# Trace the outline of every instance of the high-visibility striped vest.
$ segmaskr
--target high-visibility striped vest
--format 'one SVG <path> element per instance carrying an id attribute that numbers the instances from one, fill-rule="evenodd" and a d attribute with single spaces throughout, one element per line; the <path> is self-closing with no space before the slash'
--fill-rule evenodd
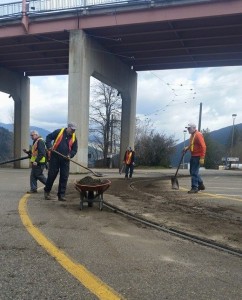
<path id="1" fill-rule="evenodd" d="M 44 141 L 43 138 L 37 138 L 33 145 L 32 146 L 32 153 L 30 161 L 33 162 L 35 162 L 38 155 L 38 148 L 37 150 L 38 141 L 40 140 Z M 40 163 L 44 163 L 46 162 L 46 158 L 44 155 L 39 162 Z"/>
<path id="2" fill-rule="evenodd" d="M 53 146 L 53 150 L 56 150 L 60 143 L 63 137 L 63 135 L 65 128 L 62 128 L 59 133 L 57 137 L 54 142 Z M 69 141 L 68 147 L 69 145 L 69 151 L 71 151 L 73 143 L 75 142 L 76 138 L 75 132 L 74 134 L 73 132 L 72 137 Z"/>
<path id="3" fill-rule="evenodd" d="M 194 140 L 197 132 L 195 132 L 193 136 L 191 136 L 190 145 L 190 149 L 192 153 L 194 150 Z"/>
<path id="4" fill-rule="evenodd" d="M 131 163 L 132 151 L 128 152 L 127 150 L 125 162 L 126 164 L 130 164 Z"/>

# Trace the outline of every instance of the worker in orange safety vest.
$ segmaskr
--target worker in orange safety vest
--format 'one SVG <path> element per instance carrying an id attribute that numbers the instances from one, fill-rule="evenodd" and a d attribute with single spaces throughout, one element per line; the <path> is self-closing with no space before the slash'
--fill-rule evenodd
<path id="1" fill-rule="evenodd" d="M 196 193 L 201 190 L 205 190 L 205 188 L 202 177 L 199 173 L 200 166 L 204 166 L 204 160 L 206 153 L 206 145 L 202 133 L 200 132 L 196 129 L 196 125 L 193 123 L 189 123 L 187 127 L 186 127 L 188 131 L 190 134 L 190 138 L 189 145 L 183 149 L 183 153 L 189 150 L 191 152 L 190 165 L 191 185 L 191 189 L 187 192 L 191 194 Z"/>
<path id="2" fill-rule="evenodd" d="M 125 164 L 125 179 L 132 178 L 134 167 L 135 152 L 134 152 L 130 146 L 129 146 L 126 151 L 124 155 L 123 163 Z"/>

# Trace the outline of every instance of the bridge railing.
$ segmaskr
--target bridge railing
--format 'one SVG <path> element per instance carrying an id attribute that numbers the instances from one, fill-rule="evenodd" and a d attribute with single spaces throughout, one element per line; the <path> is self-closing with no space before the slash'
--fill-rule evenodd
<path id="1" fill-rule="evenodd" d="M 189 3 L 208 2 L 212 2 L 223 1 L 225 0 L 26 0 L 26 7 L 25 11 L 27 15 L 31 16 L 33 14 L 40 14 L 65 11 L 77 9 L 81 9 L 86 10 L 94 8 L 101 8 L 113 6 L 125 6 L 142 5 L 146 4 L 150 6 L 159 5 L 165 6 L 170 5 L 183 5 Z M 21 0 L 13 2 L 15 0 L 8 0 L 12 3 L 0 4 L 0 20 L 5 19 L 12 18 L 21 17 L 23 13 L 22 10 L 22 2 Z"/>
<path id="2" fill-rule="evenodd" d="M 22 11 L 22 1 L 17 1 L 19 2 L 15 2 L 6 4 L 0 4 L 0 18 L 5 17 L 5 18 L 14 17 L 20 15 Z"/>
<path id="3" fill-rule="evenodd" d="M 91 6 L 99 7 L 122 4 L 126 4 L 134 2 L 138 4 L 139 3 L 149 2 L 152 0 L 92 0 L 30 0 L 26 0 L 26 14 L 37 13 L 41 13 L 66 10 L 73 9 L 84 8 L 82 9 L 93 7 Z M 18 1 L 4 4 L 0 4 L 0 19 L 11 18 L 22 15 L 22 1 L 20 0 Z"/>
<path id="4" fill-rule="evenodd" d="M 33 0 L 29 2 L 29 11 L 38 11 L 36 12 L 46 11 L 63 10 L 77 8 L 83 8 L 93 6 L 122 3 L 129 2 L 126 0 Z"/>

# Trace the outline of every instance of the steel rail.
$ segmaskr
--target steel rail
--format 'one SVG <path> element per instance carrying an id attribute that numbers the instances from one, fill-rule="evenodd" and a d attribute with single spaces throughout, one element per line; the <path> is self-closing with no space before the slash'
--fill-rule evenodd
<path id="1" fill-rule="evenodd" d="M 123 210 L 114 205 L 110 204 L 105 201 L 103 201 L 103 205 L 112 210 L 116 213 L 118 213 L 133 220 L 137 221 L 148 226 L 167 233 L 174 235 L 183 239 L 191 241 L 201 245 L 221 251 L 226 252 L 230 254 L 238 256 L 242 258 L 242 251 L 215 242 L 207 239 L 198 237 L 199 236 L 192 235 L 182 231 L 167 227 L 151 221 L 147 221 L 147 220 L 141 217 L 138 217 L 134 215 L 133 214 Z"/>

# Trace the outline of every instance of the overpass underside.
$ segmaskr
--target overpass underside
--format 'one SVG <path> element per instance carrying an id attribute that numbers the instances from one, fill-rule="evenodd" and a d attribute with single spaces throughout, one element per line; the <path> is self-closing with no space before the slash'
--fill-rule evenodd
<path id="1" fill-rule="evenodd" d="M 3 70 L 21 77 L 24 93 L 28 96 L 28 84 L 26 79 L 32 76 L 59 75 L 69 74 L 68 117 L 78 123 L 82 129 L 82 134 L 79 138 L 83 155 L 79 157 L 82 163 L 87 164 L 87 144 L 89 108 L 89 77 L 93 76 L 120 90 L 123 98 L 123 104 L 128 110 L 127 116 L 123 114 L 122 126 L 127 126 L 122 130 L 121 145 L 123 153 L 126 143 L 133 144 L 134 136 L 134 125 L 132 119 L 135 119 L 136 87 L 136 71 L 227 66 L 237 66 L 242 64 L 242 1 L 238 0 L 225 1 L 219 0 L 145 1 L 120 1 L 119 5 L 115 4 L 102 6 L 82 7 L 66 10 L 53 10 L 42 12 L 37 10 L 31 11 L 30 7 L 25 6 L 20 16 L 14 18 L 0 19 L 0 65 Z M 28 127 L 29 118 L 16 114 L 21 130 Z M 5 91 L 13 95 L 17 93 L 18 103 L 22 103 L 21 96 L 15 91 L 18 87 L 13 85 L 11 89 Z M 23 134 L 14 148 L 18 149 L 25 138 L 26 142 L 28 132 Z M 29 100 L 24 101 L 28 112 Z M 19 110 L 23 113 L 23 107 L 18 104 Z M 71 44 L 77 48 L 73 53 Z M 1 82 L 0 89 L 4 91 Z M 24 118 L 26 125 L 22 124 Z M 80 107 L 79 111 L 75 107 Z M 35 3 L 38 1 L 29 1 Z"/>

